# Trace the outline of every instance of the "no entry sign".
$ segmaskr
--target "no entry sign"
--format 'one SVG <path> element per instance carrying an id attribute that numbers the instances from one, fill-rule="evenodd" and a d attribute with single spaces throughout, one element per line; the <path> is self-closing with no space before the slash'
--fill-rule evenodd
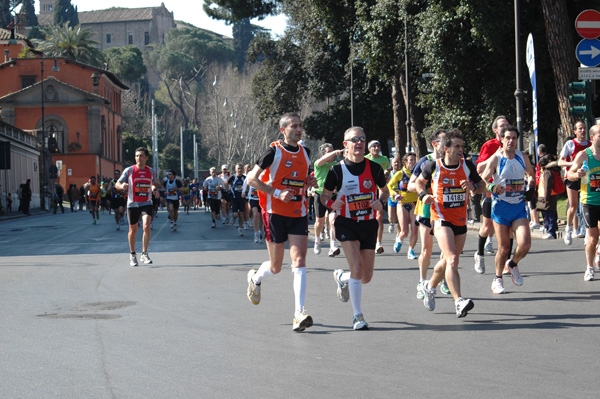
<path id="1" fill-rule="evenodd" d="M 590 9 L 584 11 L 580 13 L 576 19 L 575 26 L 577 31 L 580 36 L 586 39 L 594 39 L 600 36 L 600 12 Z"/>

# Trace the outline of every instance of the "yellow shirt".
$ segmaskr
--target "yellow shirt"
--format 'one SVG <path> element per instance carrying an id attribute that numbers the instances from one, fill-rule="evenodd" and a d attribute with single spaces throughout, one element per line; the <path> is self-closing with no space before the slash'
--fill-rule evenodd
<path id="1" fill-rule="evenodd" d="M 403 169 L 395 173 L 388 184 L 388 188 L 390 192 L 390 197 L 393 199 L 396 194 L 400 194 L 402 196 L 401 203 L 415 203 L 418 198 L 418 194 L 415 192 L 408 192 L 407 189 L 408 183 L 412 175 L 411 171 L 404 167 Z M 400 189 L 400 184 L 402 185 L 402 189 Z"/>

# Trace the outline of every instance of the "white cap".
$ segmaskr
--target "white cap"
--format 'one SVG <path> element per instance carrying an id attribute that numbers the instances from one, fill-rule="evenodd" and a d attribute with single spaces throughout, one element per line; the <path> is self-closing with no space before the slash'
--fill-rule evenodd
<path id="1" fill-rule="evenodd" d="M 228 169 L 228 166 L 225 164 L 221 166 L 221 170 L 226 169 Z"/>

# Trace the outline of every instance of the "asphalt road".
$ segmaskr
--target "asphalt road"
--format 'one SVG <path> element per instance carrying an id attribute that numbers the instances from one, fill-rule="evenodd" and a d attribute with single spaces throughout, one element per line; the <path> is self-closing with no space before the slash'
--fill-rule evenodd
<path id="1" fill-rule="evenodd" d="M 494 296 L 490 292 L 492 256 L 487 256 L 488 270 L 485 275 L 477 275 L 472 267 L 477 234 L 470 232 L 461 262 L 462 292 L 475 301 L 475 307 L 465 319 L 456 319 L 451 298 L 438 294 L 436 311 L 429 313 L 415 297 L 418 278 L 417 262 L 407 260 L 405 247 L 399 255 L 392 252 L 393 234 L 384 233 L 385 254 L 377 256 L 374 280 L 363 288 L 363 312 L 371 328 L 368 332 L 351 330 L 352 305 L 337 301 L 331 270 L 339 267 L 347 269 L 345 257 L 328 258 L 325 251 L 317 256 L 309 249 L 307 307 L 316 324 L 302 334 L 291 331 L 293 312 L 292 274 L 286 266 L 281 274 L 263 280 L 262 304 L 254 307 L 246 297 L 246 272 L 268 258 L 264 245 L 253 244 L 251 233 L 239 238 L 234 227 L 218 225 L 216 230 L 210 228 L 209 216 L 202 211 L 180 216 L 178 232 L 170 231 L 164 211 L 156 219 L 149 251 L 154 264 L 128 267 L 127 230 L 115 231 L 113 218 L 102 214 L 99 225 L 92 225 L 89 213 L 64 213 L 0 221 L 0 398 L 258 398 L 425 397 L 478 398 L 489 396 L 541 398 L 556 397 L 596 398 L 598 350 L 595 343 L 600 327 L 598 282 L 584 282 L 583 240 L 577 238 L 569 248 L 560 241 L 534 240 L 531 253 L 520 265 L 526 284 L 518 288 L 505 278 L 506 295 Z"/>

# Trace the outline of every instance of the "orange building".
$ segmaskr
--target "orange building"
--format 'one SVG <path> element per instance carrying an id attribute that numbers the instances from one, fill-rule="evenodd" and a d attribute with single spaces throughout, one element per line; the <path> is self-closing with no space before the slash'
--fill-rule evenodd
<path id="1" fill-rule="evenodd" d="M 122 104 L 121 93 L 128 88 L 112 72 L 63 58 L 30 58 L 22 59 L 16 58 L 23 47 L 28 46 L 25 40 L 18 40 L 18 44 L 4 42 L 0 44 L 4 49 L 5 60 L 0 65 L 0 96 L 1 120 L 24 130 L 36 130 L 41 144 L 43 111 L 46 142 L 46 172 L 53 165 L 63 163 L 58 182 L 66 189 L 72 183 L 80 185 L 88 181 L 90 176 L 96 176 L 100 182 L 105 177 L 112 178 L 114 169 L 123 170 L 122 135 L 121 125 L 122 117 Z"/>

